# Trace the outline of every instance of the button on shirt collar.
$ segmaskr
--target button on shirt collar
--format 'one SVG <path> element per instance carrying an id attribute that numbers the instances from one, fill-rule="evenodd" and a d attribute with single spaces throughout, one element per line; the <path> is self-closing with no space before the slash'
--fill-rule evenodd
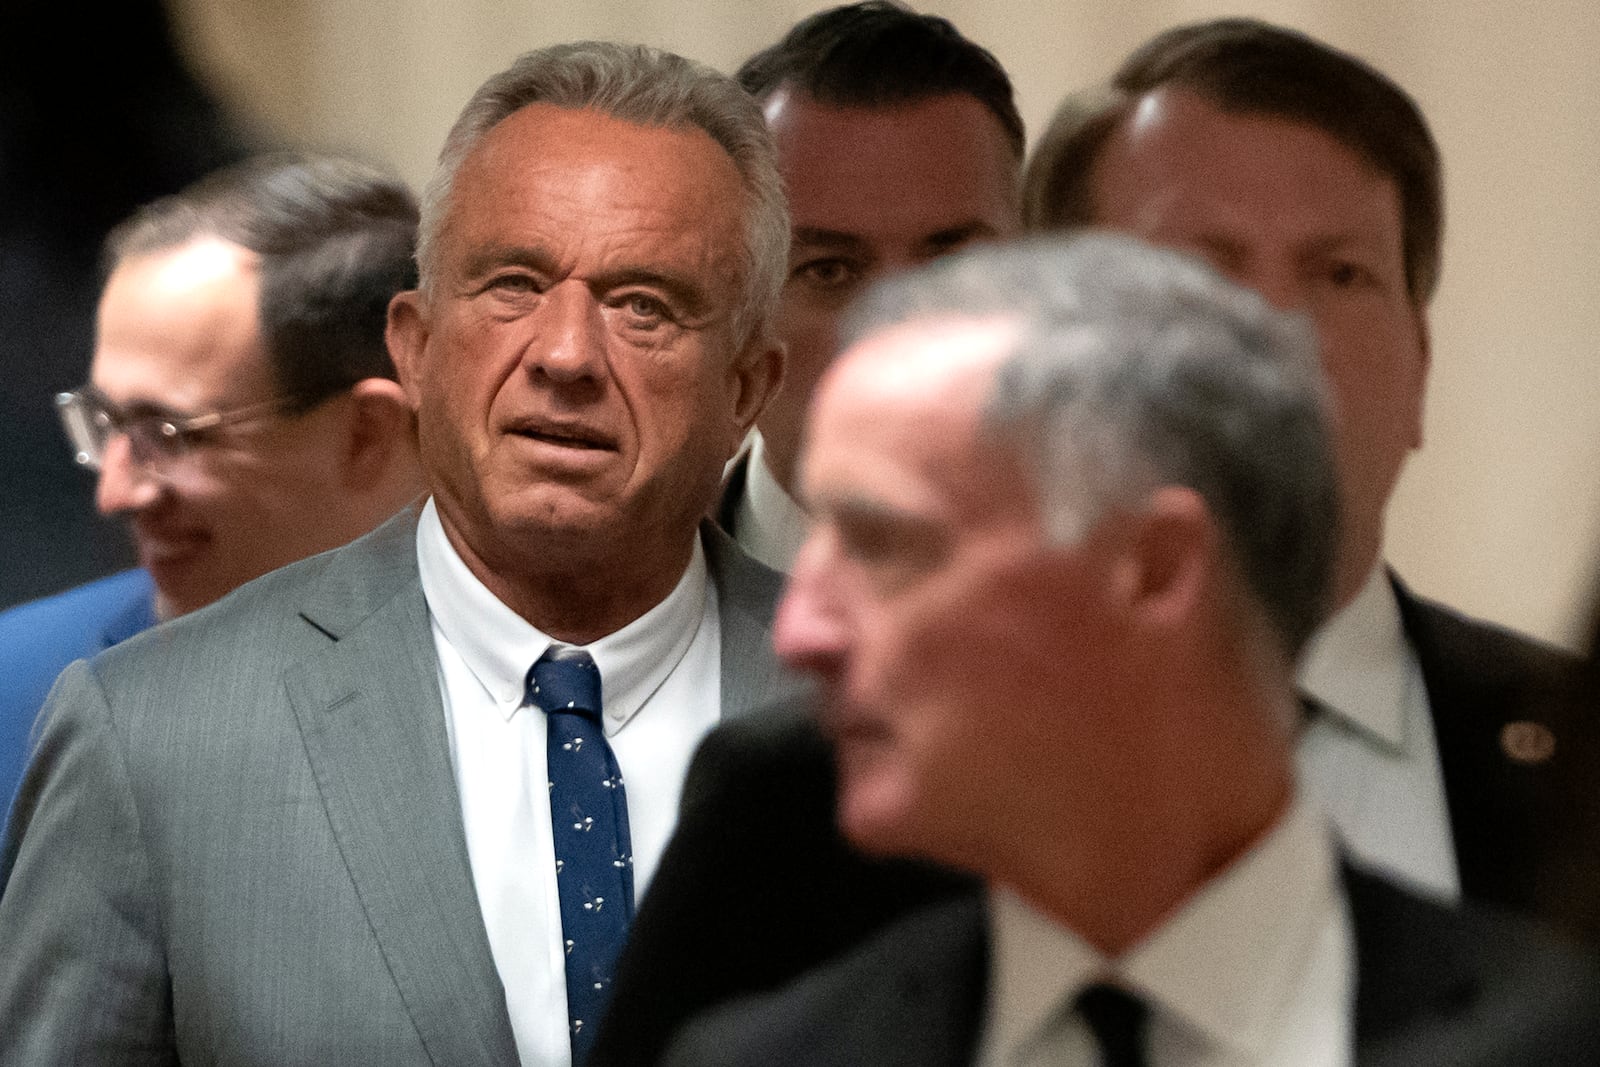
<path id="1" fill-rule="evenodd" d="M 1354 950 L 1331 841 L 1321 816 L 1310 801 L 1298 800 L 1264 839 L 1187 902 L 1145 941 L 1117 961 L 1105 960 L 1087 943 L 1005 890 L 990 894 L 992 952 L 988 1020 L 982 1046 L 984 1067 L 1073 1062 L 1071 1048 L 1092 1063 L 1092 1038 L 1068 1016 L 1068 1005 L 1085 984 L 1106 979 L 1142 997 L 1151 1008 L 1151 1062 L 1191 1064 L 1348 1064 Z"/>
<path id="2" fill-rule="evenodd" d="M 507 720 L 525 707 L 525 686 L 528 670 L 553 642 L 488 591 L 460 558 L 444 531 L 432 498 L 420 516 L 417 540 L 420 578 L 433 620 Z M 623 628 L 586 646 L 601 674 L 605 733 L 610 737 L 626 725 L 675 668 L 691 644 L 704 618 L 708 571 L 704 552 L 697 536 L 688 568 L 671 593 L 659 604 Z"/>

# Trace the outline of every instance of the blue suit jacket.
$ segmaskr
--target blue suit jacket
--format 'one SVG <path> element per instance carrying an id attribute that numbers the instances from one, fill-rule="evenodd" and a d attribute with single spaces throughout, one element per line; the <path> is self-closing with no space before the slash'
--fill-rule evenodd
<path id="1" fill-rule="evenodd" d="M 30 729 L 56 678 L 70 662 L 94 655 L 155 624 L 153 583 L 145 570 L 130 570 L 0 613 L 0 719 L 0 809 L 8 808 L 28 759 Z"/>

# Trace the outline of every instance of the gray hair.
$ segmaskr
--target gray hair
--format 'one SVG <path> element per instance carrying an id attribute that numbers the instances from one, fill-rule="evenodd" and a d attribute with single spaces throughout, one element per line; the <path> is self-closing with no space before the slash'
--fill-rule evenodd
<path id="1" fill-rule="evenodd" d="M 448 135 L 422 199 L 418 257 L 421 286 L 427 293 L 435 270 L 437 253 L 457 171 L 479 142 L 496 125 L 525 106 L 540 102 L 567 109 L 592 109 L 616 119 L 646 126 L 701 129 L 726 151 L 739 172 L 745 195 L 745 293 L 734 324 L 741 341 L 770 323 L 787 270 L 789 219 L 772 140 L 759 106 L 733 80 L 707 66 L 677 55 L 645 46 L 585 41 L 558 45 L 523 53 L 509 68 L 487 80 L 467 103 Z"/>
<path id="2" fill-rule="evenodd" d="M 1200 263 L 1127 237 L 1088 233 L 1072 238 L 1048 237 L 964 252 L 878 286 L 856 311 L 845 333 L 852 338 L 918 319 L 998 318 L 1015 320 L 1017 337 L 1001 364 L 985 408 L 985 424 L 1003 442 L 1017 449 L 1034 476 L 1048 537 L 1073 544 L 1110 510 L 1135 507 L 1161 485 L 1182 485 L 1197 491 L 1221 527 L 1244 582 L 1291 656 L 1296 653 L 1326 612 L 1337 536 L 1338 493 L 1314 334 L 1302 317 L 1275 310 L 1263 299 L 1222 279 Z"/>

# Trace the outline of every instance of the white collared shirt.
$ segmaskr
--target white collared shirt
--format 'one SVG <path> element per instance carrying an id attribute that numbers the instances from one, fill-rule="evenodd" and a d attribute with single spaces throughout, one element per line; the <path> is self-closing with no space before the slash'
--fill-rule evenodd
<path id="1" fill-rule="evenodd" d="M 736 540 L 747 553 L 767 566 L 784 573 L 790 570 L 808 531 L 810 520 L 806 512 L 776 480 L 766 464 L 764 440 L 758 430 L 751 433 L 744 488 L 734 514 Z"/>
<path id="2" fill-rule="evenodd" d="M 1004 889 L 990 892 L 991 955 L 988 1003 L 977 1063 L 982 1067 L 1088 1067 L 1099 1062 L 1095 1039 L 1070 1005 L 1085 985 L 1108 980 L 1142 997 L 1149 1008 L 1148 1060 L 1155 1067 L 1347 1067 L 1352 1057 L 1355 960 L 1353 934 L 1325 818 L 1309 800 L 1297 799 L 1268 835 L 1202 889 L 1145 940 L 1117 961 L 1107 960 L 1084 941 Z"/>
<path id="3" fill-rule="evenodd" d="M 1452 902 L 1460 898 L 1460 881 L 1433 722 L 1421 669 L 1404 633 L 1398 604 L 1384 566 L 1378 564 L 1355 599 L 1320 628 L 1301 659 L 1298 684 L 1329 710 L 1314 716 L 1301 736 L 1297 751 L 1300 776 L 1307 790 L 1323 804 L 1346 847 L 1367 866 L 1375 867 L 1424 892 Z"/>
<path id="4" fill-rule="evenodd" d="M 525 675 L 552 641 L 496 598 L 469 570 L 449 542 L 431 499 L 418 522 L 417 549 L 422 588 L 430 610 L 444 708 L 471 869 L 495 964 L 503 986 L 521 1063 L 526 1067 L 570 1067 L 563 950 L 547 783 L 545 717 L 525 701 Z M 636 899 L 641 899 L 674 826 L 686 767 L 697 744 L 720 718 L 720 628 L 716 592 L 698 538 L 686 573 L 665 600 L 625 628 L 586 646 L 601 674 L 604 729 L 626 782 Z"/>

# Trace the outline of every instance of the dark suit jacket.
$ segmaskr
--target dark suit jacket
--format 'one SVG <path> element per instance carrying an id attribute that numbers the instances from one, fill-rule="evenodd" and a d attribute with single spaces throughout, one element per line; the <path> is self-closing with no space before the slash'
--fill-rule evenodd
<path id="1" fill-rule="evenodd" d="M 746 448 L 730 463 L 723 477 L 721 493 L 709 515 L 729 536 L 737 538 L 737 516 L 738 506 L 743 496 L 748 479 L 751 454 Z"/>
<path id="2" fill-rule="evenodd" d="M 153 582 L 144 570 L 130 570 L 0 613 L 0 674 L 6 679 L 0 689 L 0 812 L 4 811 L 14 793 L 28 756 L 31 727 L 56 677 L 74 660 L 90 657 L 156 624 Z"/>
<path id="3" fill-rule="evenodd" d="M 866 860 L 843 843 L 834 826 L 834 772 L 830 749 L 798 702 L 756 724 L 730 724 L 711 733 L 690 768 L 680 826 L 658 869 L 622 958 L 612 1008 L 594 1047 L 594 1067 L 625 1067 L 657 1060 L 668 1036 L 690 1016 L 722 1000 L 775 987 L 835 955 L 920 903 L 959 892 L 972 882 L 931 868 Z M 1578 914 L 1588 898 L 1574 903 L 1540 887 L 1566 872 L 1552 863 L 1594 833 L 1550 813 L 1572 807 L 1571 790 L 1588 787 L 1575 775 L 1557 776 L 1565 753 L 1594 730 L 1574 728 L 1558 705 L 1577 664 L 1571 656 L 1416 597 L 1396 581 L 1405 628 L 1419 657 L 1434 716 L 1464 889 L 1469 899 L 1554 919 L 1558 899 L 1567 914 Z M 1558 756 L 1540 764 L 1509 758 L 1500 735 L 1507 723 L 1542 723 L 1557 739 Z"/>
<path id="4" fill-rule="evenodd" d="M 513 1034 L 472 879 L 451 759 L 427 607 L 419 584 L 413 515 L 407 513 L 351 545 L 271 573 L 215 604 L 68 668 L 47 706 L 41 741 L 19 792 L 0 867 L 9 876 L 0 899 L 0 1064 L 177 1063 L 303 1065 L 510 1065 L 516 1062 Z M 789 682 L 771 655 L 769 624 L 781 580 L 707 525 L 703 537 L 721 615 L 722 714 L 733 717 L 776 699 Z"/>
<path id="5" fill-rule="evenodd" d="M 1517 922 L 1445 909 L 1412 896 L 1373 876 L 1347 870 L 1346 883 L 1356 942 L 1355 1064 L 1359 1067 L 1470 1067 L 1590 1067 L 1600 1060 L 1600 974 L 1592 960 L 1534 935 Z M 891 927 L 846 957 L 777 993 L 728 1004 L 688 1025 L 663 1061 L 669 1067 L 960 1067 L 974 1061 L 987 982 L 987 929 L 982 898 L 971 895 L 922 910 Z"/>
<path id="6" fill-rule="evenodd" d="M 1394 577 L 1404 631 L 1418 659 L 1432 713 L 1464 898 L 1542 917 L 1543 881 L 1580 829 L 1565 818 L 1577 776 L 1568 772 L 1569 761 L 1583 758 L 1596 728 L 1591 716 L 1576 714 L 1569 695 L 1578 678 L 1579 661 L 1575 656 L 1416 596 Z M 1508 743 L 1506 727 L 1547 731 L 1554 747 L 1544 759 L 1538 751 Z"/>
<path id="7" fill-rule="evenodd" d="M 931 902 L 976 891 L 977 881 L 923 864 L 867 859 L 846 845 L 834 825 L 834 770 L 831 747 L 818 731 L 802 698 L 785 706 L 713 731 L 697 752 L 687 775 L 679 824 L 640 907 L 618 972 L 612 1003 L 590 1059 L 591 1067 L 637 1067 L 657 1061 L 669 1035 L 693 1014 L 723 1000 L 780 985 L 806 969 L 847 950 L 890 921 Z"/>

